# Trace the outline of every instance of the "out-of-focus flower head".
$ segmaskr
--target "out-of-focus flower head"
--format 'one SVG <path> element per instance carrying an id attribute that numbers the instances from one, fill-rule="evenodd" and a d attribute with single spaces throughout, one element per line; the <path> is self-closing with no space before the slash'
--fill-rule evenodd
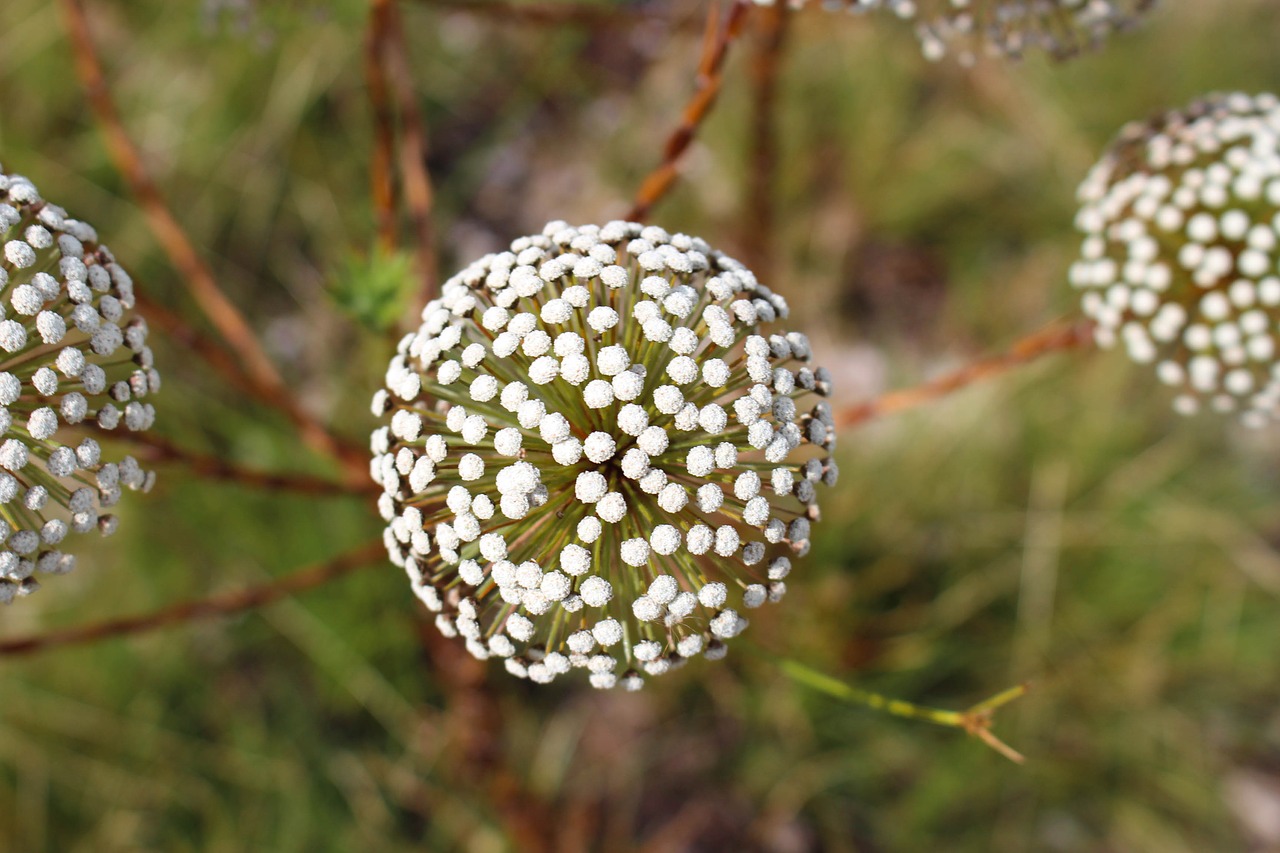
<path id="1" fill-rule="evenodd" d="M 981 57 L 1019 58 L 1029 52 L 1042 51 L 1056 59 L 1065 59 L 1097 46 L 1114 32 L 1131 28 L 1156 4 L 1156 0 L 824 0 L 823 5 L 829 9 L 855 12 L 883 11 L 914 22 L 925 56 L 934 61 L 950 55 L 966 65 Z M 756 0 L 763 5 L 773 5 L 774 0 Z M 804 5 L 805 0 L 799 0 L 792 5 Z"/>
<path id="2" fill-rule="evenodd" d="M 123 488 L 149 490 L 155 478 L 131 456 L 109 462 L 95 437 L 117 430 L 142 431 L 152 426 L 156 414 L 147 397 L 160 388 L 143 318 L 134 315 L 133 282 L 88 224 L 69 218 L 64 210 L 43 200 L 31 180 L 0 171 L 0 530 L 0 602 L 8 603 L 37 589 L 39 574 L 62 574 L 74 568 L 75 558 L 58 550 L 68 533 L 96 530 L 107 536 L 117 528 L 117 518 L 107 510 L 119 501 Z"/>
<path id="3" fill-rule="evenodd" d="M 1174 404 L 1179 413 L 1192 414 L 1205 405 L 1220 412 L 1240 412 L 1245 424 L 1260 427 L 1280 414 L 1280 363 L 1277 359 L 1280 307 L 1277 243 L 1280 232 L 1280 100 L 1269 94 L 1253 96 L 1238 93 L 1209 96 L 1177 111 L 1127 126 L 1082 184 L 1077 225 L 1086 234 L 1081 257 L 1071 269 L 1071 282 L 1083 292 L 1083 310 L 1096 324 L 1095 338 L 1102 347 L 1121 344 L 1134 361 L 1153 365 L 1160 381 L 1178 390 Z"/>

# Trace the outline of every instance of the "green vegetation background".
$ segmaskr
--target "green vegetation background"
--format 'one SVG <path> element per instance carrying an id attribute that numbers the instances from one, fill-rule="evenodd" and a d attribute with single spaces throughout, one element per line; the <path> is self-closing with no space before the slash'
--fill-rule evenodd
<path id="1" fill-rule="evenodd" d="M 571 681 L 540 689 L 487 670 L 498 718 L 474 718 L 442 692 L 425 639 L 431 632 L 398 569 L 386 564 L 243 617 L 0 661 L 0 849 L 11 851 L 520 850 L 507 795 L 518 791 L 534 830 L 558 829 L 561 850 L 941 850 L 1182 851 L 1276 849 L 1280 800 L 1280 444 L 1273 434 L 1172 415 L 1165 392 L 1117 354 L 1067 355 L 841 437 L 842 478 L 784 604 L 756 612 L 748 638 L 723 664 L 695 663 L 633 695 L 597 694 Z M 844 384 L 843 401 L 918 381 L 1074 310 L 1064 273 L 1075 249 L 1073 189 L 1120 124 L 1215 90 L 1280 88 L 1280 22 L 1270 0 L 1167 0 L 1143 30 L 1071 65 L 987 63 L 972 71 L 921 61 L 908 28 L 895 20 L 803 12 L 791 22 L 781 101 L 775 268 L 766 273 Z M 86 0 L 122 114 L 165 194 L 309 405 L 357 439 L 371 427 L 366 403 L 390 348 L 384 328 L 403 302 L 405 258 L 367 258 L 373 237 L 367 173 L 372 123 L 360 65 L 365 8 L 354 0 L 254 5 L 183 0 Z M 646 7 L 670 18 L 597 29 L 532 25 L 421 2 L 402 4 L 418 90 L 429 127 L 445 270 L 556 218 L 597 222 L 620 215 L 691 91 L 703 6 Z M 167 466 L 155 494 L 126 501 L 119 535 L 88 546 L 79 571 L 0 613 L 0 637 L 136 613 L 277 576 L 378 536 L 377 518 L 366 496 L 304 497 L 204 481 Z M 0 162 L 95 226 L 154 299 L 190 313 L 190 302 L 106 157 L 76 84 L 55 4 L 42 0 L 0 2 Z M 731 55 L 724 97 L 690 153 L 686 178 L 652 218 L 743 255 L 752 134 L 748 38 Z M 256 467 L 322 472 L 280 420 L 227 389 L 188 353 L 164 341 L 160 431 L 182 444 Z M 959 707 L 1027 678 L 1034 692 L 1001 715 L 998 732 L 1030 757 L 1020 768 L 956 733 L 870 714 L 789 684 L 770 656 L 790 656 L 864 686 L 934 705 Z M 483 766 L 457 745 L 473 726 L 489 750 Z"/>

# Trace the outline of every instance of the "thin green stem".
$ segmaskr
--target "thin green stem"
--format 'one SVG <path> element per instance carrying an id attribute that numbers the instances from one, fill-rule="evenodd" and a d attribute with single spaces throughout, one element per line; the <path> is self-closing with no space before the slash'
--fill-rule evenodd
<path id="1" fill-rule="evenodd" d="M 1025 758 L 991 733 L 994 715 L 1002 707 L 1024 695 L 1030 687 L 1025 683 L 1004 690 L 962 711 L 945 710 L 921 705 L 852 686 L 840 680 L 791 659 L 782 659 L 777 664 L 784 674 L 798 683 L 845 702 L 862 706 L 898 717 L 923 721 L 945 727 L 961 729 L 1015 763 L 1023 763 Z"/>

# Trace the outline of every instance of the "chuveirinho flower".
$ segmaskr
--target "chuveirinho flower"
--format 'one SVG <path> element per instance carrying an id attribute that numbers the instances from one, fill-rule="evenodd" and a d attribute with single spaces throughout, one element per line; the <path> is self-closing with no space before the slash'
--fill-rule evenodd
<path id="1" fill-rule="evenodd" d="M 372 436 L 372 475 L 385 491 L 379 502 L 392 561 L 405 567 L 416 593 L 446 635 L 461 637 L 476 658 L 502 658 L 510 673 L 544 683 L 579 667 L 596 687 L 640 687 L 644 674 L 657 675 L 699 654 L 716 659 L 746 624 L 742 611 L 782 598 L 792 558 L 807 552 L 818 487 L 836 480 L 828 373 L 810 366 L 811 346 L 803 334 L 768 333 L 765 327 L 788 314 L 786 304 L 740 264 L 695 238 L 623 221 L 575 228 L 553 221 L 540 234 L 515 240 L 509 251 L 484 257 L 445 283 L 441 298 L 425 307 L 421 328 L 403 338 L 372 409 L 387 420 Z"/>
<path id="2" fill-rule="evenodd" d="M 1270 94 L 1234 94 L 1211 95 L 1181 110 L 1126 127 L 1080 187 L 1077 225 L 1085 234 L 1081 256 L 1071 269 L 1071 282 L 1083 291 L 1083 310 L 1095 323 L 1096 341 L 1105 348 L 1121 344 L 1133 361 L 1153 365 L 1160 381 L 1179 390 L 1174 408 L 1189 415 L 1206 405 L 1220 412 L 1240 412 L 1243 423 L 1259 427 L 1280 415 L 1280 363 L 1277 359 L 1277 336 L 1280 331 L 1280 253 L 1280 99 Z"/>
<path id="3" fill-rule="evenodd" d="M 43 200 L 30 180 L 0 171 L 0 499 L 0 602 L 8 603 L 37 589 L 36 574 L 65 574 L 75 566 L 75 557 L 58 549 L 69 532 L 115 532 L 118 519 L 106 510 L 118 503 L 124 488 L 149 490 L 155 477 L 130 456 L 108 462 L 95 436 L 116 430 L 141 431 L 151 427 L 156 413 L 146 398 L 159 389 L 160 380 L 152 362 L 145 321 L 134 314 L 133 282 L 88 224 L 69 218 L 64 210 Z"/>
<path id="4" fill-rule="evenodd" d="M 1156 0 L 825 0 L 824 6 L 834 10 L 844 9 L 855 13 L 883 10 L 915 23 L 925 57 L 935 61 L 950 54 L 966 65 L 983 56 L 1016 58 L 1038 49 L 1057 59 L 1064 59 L 1096 46 L 1113 32 L 1130 28 L 1155 5 Z M 773 0 L 756 0 L 764 5 L 772 5 Z"/>

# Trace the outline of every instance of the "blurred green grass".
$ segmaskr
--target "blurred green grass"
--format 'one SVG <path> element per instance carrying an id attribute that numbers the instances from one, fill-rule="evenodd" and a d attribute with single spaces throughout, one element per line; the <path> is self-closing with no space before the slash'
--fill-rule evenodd
<path id="1" fill-rule="evenodd" d="M 1028 678 L 1034 692 L 1001 715 L 997 731 L 1031 758 L 1021 769 L 958 735 L 862 712 L 792 686 L 767 657 L 736 650 L 724 664 L 694 664 L 626 697 L 569 686 L 537 689 L 490 670 L 498 726 L 458 716 L 420 636 L 427 628 L 397 569 L 384 565 L 246 616 L 0 662 L 0 848 L 11 850 L 521 850 L 495 789 L 466 782 L 465 727 L 492 738 L 493 763 L 474 768 L 543 804 L 536 819 L 595 840 L 583 849 L 724 850 L 1249 850 L 1280 843 L 1252 822 L 1280 801 L 1278 440 L 1215 421 L 1177 419 L 1147 376 L 1111 354 L 1067 356 L 842 437 L 842 479 L 783 605 L 755 613 L 751 642 L 887 693 L 954 708 Z M 793 22 L 783 86 L 775 281 L 849 388 L 905 385 L 1073 310 L 1063 273 L 1075 249 L 1073 188 L 1119 125 L 1215 89 L 1274 90 L 1280 77 L 1279 24 L 1266 0 L 1166 4 L 1145 29 L 1071 65 L 983 66 L 971 73 L 920 61 L 911 34 L 893 21 L 802 13 Z M 198 3 L 88 3 L 126 123 L 184 224 L 262 333 L 304 401 L 358 441 L 371 424 L 365 401 L 390 347 L 332 301 L 341 270 L 364 270 L 373 228 L 366 185 L 370 125 L 360 66 L 363 5 L 352 0 L 258 8 L 248 28 L 210 26 Z M 688 96 L 698 29 L 547 29 L 414 4 L 403 9 L 432 150 L 443 261 L 447 270 L 553 218 L 594 222 L 620 215 Z M 195 480 L 169 467 L 155 495 L 128 503 L 120 533 L 73 574 L 0 615 L 5 637 L 133 613 L 282 574 L 378 535 L 367 498 L 274 495 Z M 93 224 L 156 300 L 189 309 L 182 281 L 170 270 L 107 160 L 79 95 L 53 3 L 7 0 L 0 11 L 0 161 Z M 187 446 L 260 467 L 323 472 L 279 419 L 236 397 L 184 352 L 163 343 L 162 431 Z M 684 180 L 654 219 L 741 251 L 749 137 L 748 41 L 731 56 L 724 98 L 692 149 Z M 921 290 L 867 291 L 871 246 L 935 260 Z"/>

